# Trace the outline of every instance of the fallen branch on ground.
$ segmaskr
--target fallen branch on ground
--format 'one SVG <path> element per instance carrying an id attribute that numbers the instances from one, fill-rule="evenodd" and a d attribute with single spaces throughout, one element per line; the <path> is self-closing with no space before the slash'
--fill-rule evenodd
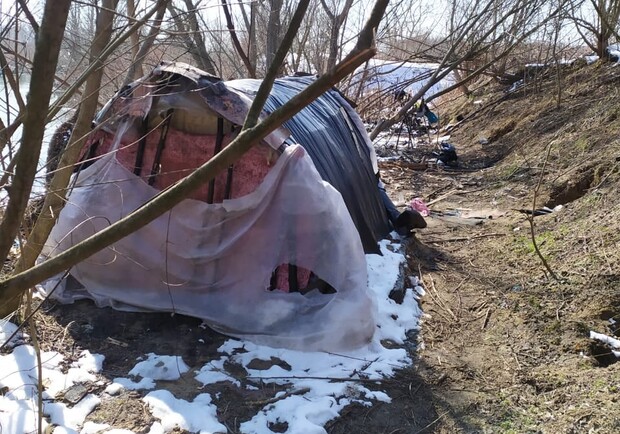
<path id="1" fill-rule="evenodd" d="M 455 242 L 468 241 L 475 239 L 490 237 L 493 237 L 506 236 L 506 234 L 500 233 L 491 233 L 487 234 L 482 234 L 469 237 L 463 237 L 447 239 L 439 240 L 425 240 L 426 242 L 431 243 Z"/>

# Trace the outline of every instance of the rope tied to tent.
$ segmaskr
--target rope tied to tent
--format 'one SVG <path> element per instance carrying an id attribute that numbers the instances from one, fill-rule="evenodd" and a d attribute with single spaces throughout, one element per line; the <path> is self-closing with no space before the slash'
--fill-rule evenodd
<path id="1" fill-rule="evenodd" d="M 222 117 L 218 117 L 217 121 L 216 144 L 215 142 L 214 152 L 213 156 L 217 155 L 222 149 L 224 133 L 223 132 L 224 121 Z M 207 198 L 207 203 L 212 204 L 214 200 L 215 188 L 215 177 L 209 181 L 209 184 Z"/>
<path id="2" fill-rule="evenodd" d="M 224 131 L 224 119 L 218 116 L 217 123 L 216 141 L 213 156 L 217 155 L 223 149 Z M 227 174 L 224 195 L 225 200 L 232 198 L 232 188 L 234 165 L 228 166 Z M 209 182 L 207 197 L 207 203 L 212 204 L 214 200 L 215 192 L 215 178 Z M 232 127 L 232 133 L 234 130 L 234 124 Z"/>
<path id="3" fill-rule="evenodd" d="M 151 187 L 154 183 L 157 175 L 160 171 L 160 167 L 161 159 L 165 145 L 166 139 L 169 129 L 171 120 L 174 110 L 172 108 L 167 111 L 165 120 L 164 120 L 161 131 L 159 140 L 149 178 L 148 183 Z"/>

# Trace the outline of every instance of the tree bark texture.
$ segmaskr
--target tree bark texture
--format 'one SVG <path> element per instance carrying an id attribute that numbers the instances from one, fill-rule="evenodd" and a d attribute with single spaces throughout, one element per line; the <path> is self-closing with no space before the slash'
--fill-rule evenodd
<path id="1" fill-rule="evenodd" d="M 44 13 L 37 40 L 34 58 L 34 64 L 26 106 L 26 111 L 21 145 L 16 156 L 15 172 L 9 190 L 9 201 L 0 226 L 0 258 L 6 258 L 11 248 L 19 230 L 31 191 L 39 159 L 49 103 L 51 98 L 58 58 L 63 37 L 71 0 L 48 0 L 45 5 Z"/>
<path id="2" fill-rule="evenodd" d="M 80 105 L 77 121 L 70 138 L 69 143 L 58 164 L 59 168 L 52 180 L 40 214 L 28 238 L 16 267 L 16 274 L 33 266 L 55 223 L 56 218 L 64 206 L 66 198 L 66 189 L 73 170 L 73 166 L 79 157 L 79 154 L 90 131 L 91 122 L 94 117 L 97 107 L 99 92 L 104 71 L 105 58 L 101 56 L 105 48 L 109 43 L 112 35 L 114 15 L 118 0 L 103 0 L 97 16 L 95 34 L 90 51 L 90 65 L 94 69 L 87 82 Z M 0 308 L 0 318 L 17 309 L 20 298 L 17 294 L 9 299 L 4 299 L 5 303 Z"/>

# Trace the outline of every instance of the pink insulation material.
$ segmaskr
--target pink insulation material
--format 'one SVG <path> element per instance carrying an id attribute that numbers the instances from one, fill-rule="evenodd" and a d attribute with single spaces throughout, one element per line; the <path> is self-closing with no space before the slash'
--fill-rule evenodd
<path id="1" fill-rule="evenodd" d="M 159 172 L 152 187 L 162 190 L 180 180 L 214 156 L 216 140 L 215 136 L 200 135 L 192 135 L 170 128 L 167 135 L 160 163 Z M 231 194 L 232 198 L 240 197 L 254 191 L 269 171 L 274 159 L 269 148 L 265 146 L 255 146 L 248 151 L 234 166 Z M 159 128 L 147 134 L 147 142 L 144 152 L 141 175 L 142 179 L 148 180 L 152 168 L 161 133 Z M 134 168 L 139 142 L 122 139 L 116 155 L 117 160 L 131 172 Z M 95 156 L 101 156 L 111 151 L 115 137 L 108 132 L 98 131 L 89 141 L 89 145 L 99 142 L 96 148 Z M 227 172 L 222 172 L 216 177 L 214 202 L 223 202 L 226 184 Z M 189 196 L 194 199 L 206 201 L 208 193 L 208 184 L 207 182 Z M 229 135 L 224 137 L 223 147 L 227 145 L 231 139 Z"/>
<path id="2" fill-rule="evenodd" d="M 170 128 L 168 131 L 159 167 L 159 171 L 152 186 L 158 190 L 162 190 L 177 182 L 210 159 L 215 153 L 216 137 L 208 135 L 192 135 Z M 264 179 L 276 158 L 272 150 L 266 146 L 254 146 L 234 165 L 231 189 L 231 199 L 241 197 L 253 192 Z M 147 134 L 142 164 L 141 176 L 147 183 L 152 168 L 161 134 L 161 127 Z M 139 141 L 127 141 L 123 136 L 115 154 L 118 161 L 128 170 L 133 171 L 139 144 Z M 91 136 L 85 149 L 86 155 L 91 146 L 96 145 L 93 157 L 99 157 L 111 152 L 114 146 L 114 135 L 103 131 L 98 131 Z M 283 264 L 276 269 L 275 289 L 288 293 L 290 286 L 288 264 Z M 215 177 L 214 202 L 219 204 L 224 200 L 227 178 L 227 170 Z M 297 285 L 302 290 L 307 287 L 311 271 L 299 266 L 297 272 Z M 190 195 L 190 198 L 206 202 L 208 195 L 209 183 L 205 183 Z M 222 146 L 225 147 L 232 139 L 230 135 L 224 137 Z"/>

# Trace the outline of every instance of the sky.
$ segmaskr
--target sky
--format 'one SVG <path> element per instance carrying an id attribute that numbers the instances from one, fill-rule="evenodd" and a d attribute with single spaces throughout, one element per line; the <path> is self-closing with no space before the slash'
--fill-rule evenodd
<path id="1" fill-rule="evenodd" d="M 412 361 L 403 345 L 407 338 L 407 332 L 419 328 L 422 313 L 419 306 L 419 298 L 425 293 L 416 276 L 405 276 L 406 296 L 401 305 L 387 297 L 397 283 L 405 258 L 402 245 L 397 241 L 382 240 L 380 244 L 383 255 L 367 255 L 368 285 L 378 305 L 377 327 L 373 341 L 365 347 L 344 353 L 302 352 L 256 345 L 249 341 L 229 339 L 218 350 L 218 354 L 198 369 L 190 370 L 180 355 L 147 353 L 137 359 L 132 369 L 111 381 L 102 375 L 106 362 L 104 357 L 85 349 L 77 360 L 66 369 L 67 361 L 63 355 L 55 352 L 42 352 L 44 414 L 50 416 L 45 419 L 45 426 L 54 425 L 52 434 L 129 434 L 133 432 L 105 423 L 96 424 L 86 418 L 101 402 L 127 390 L 135 390 L 142 394 L 142 400 L 155 419 L 148 434 L 164 434 L 179 428 L 195 433 L 227 433 L 226 427 L 217 419 L 217 396 L 196 390 L 192 401 L 179 398 L 165 388 L 185 376 L 192 375 L 202 385 L 229 383 L 240 388 L 242 383 L 226 367 L 230 362 L 244 366 L 247 388 L 257 388 L 265 384 L 275 383 L 285 388 L 250 419 L 240 424 L 241 433 L 270 434 L 268 423 L 288 423 L 288 434 L 323 434 L 325 424 L 338 416 L 345 407 L 355 402 L 369 407 L 378 402 L 390 403 L 392 398 L 385 391 L 371 391 L 361 379 L 379 380 L 393 376 L 396 371 L 410 365 Z M 11 351 L 0 355 L 0 433 L 36 433 L 37 407 L 37 373 L 34 349 L 26 343 L 28 338 L 19 335 L 10 343 Z M 88 394 L 72 406 L 61 399 L 67 390 L 75 390 L 78 384 L 94 384 L 102 391 Z M 291 365 L 289 371 L 277 365 L 265 370 L 253 369 L 247 365 L 254 359 L 270 361 L 273 356 Z M 0 322 L 0 344 L 5 342 L 16 328 L 11 322 Z M 389 340 L 399 345 L 384 348 L 379 342 Z"/>

